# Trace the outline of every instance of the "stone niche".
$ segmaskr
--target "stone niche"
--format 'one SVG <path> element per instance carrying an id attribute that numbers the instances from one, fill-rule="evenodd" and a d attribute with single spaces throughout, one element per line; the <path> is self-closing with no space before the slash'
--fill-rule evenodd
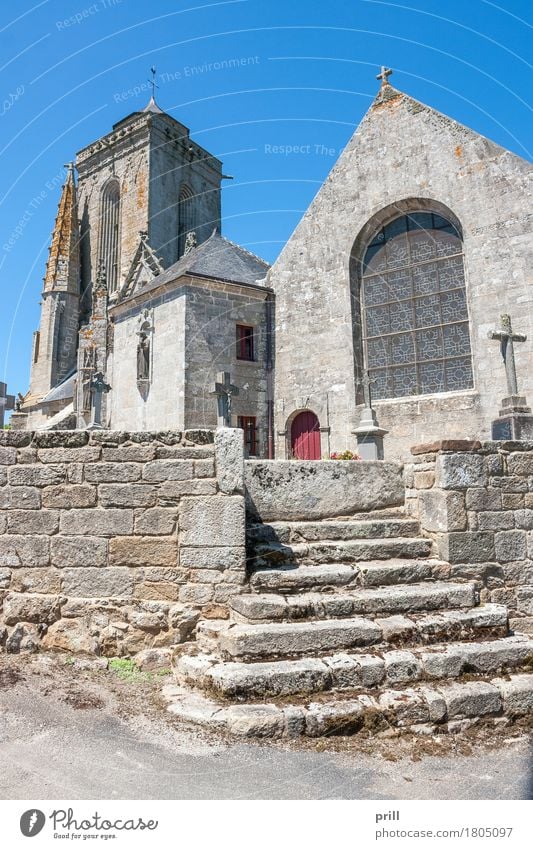
<path id="1" fill-rule="evenodd" d="M 132 655 L 145 650 L 167 649 L 194 637 L 199 615 L 226 618 L 228 597 L 240 592 L 245 580 L 245 523 L 242 430 L 127 432 L 122 431 L 0 432 L 0 643 L 7 652 L 34 651 L 42 647 L 110 656 Z"/>

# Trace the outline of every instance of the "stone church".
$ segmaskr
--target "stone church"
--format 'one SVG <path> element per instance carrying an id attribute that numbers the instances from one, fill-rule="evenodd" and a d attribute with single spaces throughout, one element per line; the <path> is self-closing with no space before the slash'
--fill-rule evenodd
<path id="1" fill-rule="evenodd" d="M 13 427 L 29 429 L 105 428 L 131 430 L 211 428 L 220 422 L 243 428 L 249 457 L 316 459 L 357 447 L 354 433 L 370 400 L 385 436 L 385 456 L 403 459 L 412 445 L 445 437 L 489 438 L 504 396 L 533 396 L 532 335 L 530 163 L 394 88 L 385 69 L 377 96 L 273 267 L 221 235 L 222 163 L 190 138 L 188 129 L 158 107 L 154 101 L 115 124 L 110 133 L 81 150 L 68 171 L 59 206 L 44 280 L 40 328 L 34 335 L 30 388 L 12 421 Z M 518 389 L 507 383 L 501 345 L 488 337 L 499 330 L 501 313 L 513 318 Z"/>

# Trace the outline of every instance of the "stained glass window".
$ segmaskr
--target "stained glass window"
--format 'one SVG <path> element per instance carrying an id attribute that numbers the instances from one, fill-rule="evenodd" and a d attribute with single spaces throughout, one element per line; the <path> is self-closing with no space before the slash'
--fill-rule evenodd
<path id="1" fill-rule="evenodd" d="M 426 212 L 418 212 L 396 218 L 377 232 L 368 246 L 363 260 L 362 297 L 364 341 L 368 371 L 373 379 L 372 396 L 377 399 L 411 396 L 471 388 L 473 383 L 461 237 L 452 223 L 439 215 Z"/>

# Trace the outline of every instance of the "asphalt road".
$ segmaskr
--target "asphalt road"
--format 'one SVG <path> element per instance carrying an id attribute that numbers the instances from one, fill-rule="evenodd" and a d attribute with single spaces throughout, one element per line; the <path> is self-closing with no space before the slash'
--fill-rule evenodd
<path id="1" fill-rule="evenodd" d="M 4 799 L 493 799 L 533 799 L 531 752 L 526 739 L 502 740 L 501 748 L 488 750 L 474 746 L 474 754 L 465 757 L 455 752 L 413 760 L 408 751 L 398 761 L 356 751 L 320 751 L 270 744 L 230 743 L 175 726 L 161 709 L 147 708 L 152 694 L 145 688 L 127 684 L 106 686 L 113 673 L 84 674 L 69 670 L 60 673 L 24 667 L 24 680 L 0 684 L 0 798 Z"/>

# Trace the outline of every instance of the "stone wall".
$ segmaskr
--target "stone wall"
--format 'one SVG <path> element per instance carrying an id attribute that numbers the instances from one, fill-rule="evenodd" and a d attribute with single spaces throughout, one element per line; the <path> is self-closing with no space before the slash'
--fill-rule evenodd
<path id="1" fill-rule="evenodd" d="M 187 428 L 215 428 L 217 424 L 217 406 L 212 393 L 218 372 L 228 371 L 240 391 L 232 400 L 232 425 L 238 426 L 238 416 L 256 416 L 258 429 L 257 434 L 259 454 L 267 455 L 267 289 L 184 276 L 133 300 L 113 307 L 114 333 L 113 351 L 108 361 L 107 377 L 113 389 L 110 395 L 110 426 L 118 429 Z M 137 383 L 137 347 L 139 319 L 144 310 L 149 310 L 153 332 L 150 339 L 152 348 L 151 380 L 148 388 L 141 392 Z M 251 361 L 237 360 L 236 327 L 238 323 L 254 326 L 255 359 Z"/>
<path id="2" fill-rule="evenodd" d="M 271 521 L 320 519 L 403 505 L 405 494 L 401 463 L 373 461 L 245 461 L 246 510 L 251 517 L 267 522 Z"/>
<path id="3" fill-rule="evenodd" d="M 238 416 L 252 416 L 257 418 L 257 445 L 260 457 L 267 456 L 268 427 L 267 412 L 267 334 L 267 307 L 268 289 L 195 279 L 187 287 L 186 314 L 186 344 L 185 427 L 213 427 L 216 423 L 216 406 L 211 392 L 218 372 L 225 371 L 230 373 L 232 382 L 239 387 L 239 394 L 232 397 L 232 426 L 238 426 Z M 237 359 L 236 340 L 236 324 L 254 326 L 254 359 L 249 361 Z"/>
<path id="4" fill-rule="evenodd" d="M 144 649 L 169 647 L 190 637 L 200 615 L 225 617 L 227 597 L 238 592 L 245 579 L 245 527 L 242 430 L 201 431 L 136 433 L 106 431 L 49 433 L 0 432 L 0 643 L 8 652 L 33 651 L 39 646 L 108 655 L 134 654 Z"/>
<path id="5" fill-rule="evenodd" d="M 509 607 L 512 628 L 533 633 L 533 442 L 483 442 L 460 440 L 449 440 L 413 447 L 413 463 L 406 467 L 406 502 L 408 511 L 419 518 L 423 532 L 435 540 L 439 556 L 451 564 L 451 579 L 476 580 L 481 592 L 481 600 L 505 604 Z"/>

